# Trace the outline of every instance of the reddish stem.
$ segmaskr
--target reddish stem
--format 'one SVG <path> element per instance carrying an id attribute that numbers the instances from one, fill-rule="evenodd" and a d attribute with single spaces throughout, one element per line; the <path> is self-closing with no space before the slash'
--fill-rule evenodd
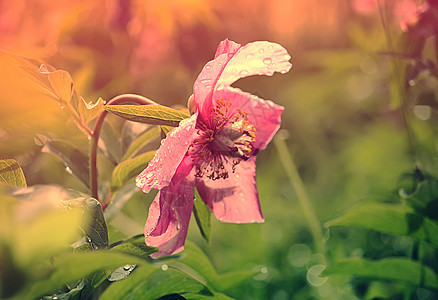
<path id="1" fill-rule="evenodd" d="M 98 187 L 97 160 L 97 155 L 98 143 L 102 126 L 105 118 L 108 112 L 104 109 L 99 115 L 97 119 L 95 124 L 94 129 L 91 133 L 89 166 L 90 168 L 90 186 L 91 196 L 99 201 L 98 194 Z M 132 104 L 147 105 L 154 105 L 158 103 L 139 95 L 133 94 L 122 94 L 111 99 L 106 105 Z M 102 204 L 104 209 L 106 207 L 108 199 Z"/>

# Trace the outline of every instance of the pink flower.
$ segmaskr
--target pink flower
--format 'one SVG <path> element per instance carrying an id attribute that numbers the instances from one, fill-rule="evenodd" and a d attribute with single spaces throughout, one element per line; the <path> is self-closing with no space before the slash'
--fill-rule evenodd
<path id="1" fill-rule="evenodd" d="M 160 190 L 150 207 L 144 231 L 146 244 L 152 246 L 159 247 L 160 251 L 151 256 L 155 258 L 176 253 L 183 250 L 194 200 L 195 184 L 202 199 L 210 208 L 218 220 L 225 222 L 244 223 L 264 221 L 260 207 L 256 185 L 255 166 L 256 154 L 265 148 L 280 127 L 280 116 L 284 108 L 268 100 L 264 100 L 231 86 L 237 79 L 252 75 L 271 75 L 275 72 L 286 73 L 291 67 L 290 56 L 284 48 L 278 44 L 262 41 L 250 43 L 244 46 L 225 39 L 219 45 L 214 59 L 206 64 L 195 82 L 193 98 L 196 112 L 169 133 L 149 165 L 136 179 L 137 186 L 147 193 L 153 188 Z"/>

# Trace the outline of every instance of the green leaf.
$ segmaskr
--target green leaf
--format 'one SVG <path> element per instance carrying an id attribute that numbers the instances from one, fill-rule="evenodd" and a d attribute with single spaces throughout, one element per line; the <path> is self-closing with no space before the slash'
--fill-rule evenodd
<path id="1" fill-rule="evenodd" d="M 81 226 L 82 229 L 85 234 L 86 242 L 90 245 L 91 249 L 103 249 L 108 247 L 108 232 L 106 223 L 100 202 L 86 194 L 77 191 L 71 190 L 67 190 L 69 200 L 62 201 L 63 203 L 69 207 L 80 207 L 83 215 L 89 216 Z"/>
<path id="2" fill-rule="evenodd" d="M 145 243 L 144 235 L 142 233 L 142 235 L 129 239 L 115 246 L 110 250 L 120 252 L 139 257 L 145 259 L 149 259 L 149 255 L 158 251 L 158 248 L 147 246 Z"/>
<path id="3" fill-rule="evenodd" d="M 153 127 L 152 127 L 147 130 L 131 143 L 131 144 L 125 153 L 122 158 L 122 161 L 126 160 L 133 157 L 134 156 L 145 146 L 160 136 L 160 128 L 156 126 L 155 126 Z"/>
<path id="4" fill-rule="evenodd" d="M 59 99 L 61 103 L 67 103 L 71 100 L 73 93 L 73 83 L 72 79 L 70 75 L 67 71 L 61 70 L 57 70 L 53 72 L 49 71 L 43 63 L 38 71 L 38 72 L 42 74 L 47 75 L 52 88 L 55 92 Z"/>
<path id="5" fill-rule="evenodd" d="M 221 291 L 225 291 L 231 288 L 243 283 L 244 281 L 248 280 L 258 274 L 259 272 L 252 271 L 238 270 L 240 271 L 235 271 L 223 274 L 218 276 L 218 277 L 213 283 L 213 284 L 217 290 Z"/>
<path id="6" fill-rule="evenodd" d="M 1 268 L 2 276 L 1 280 L 0 299 L 9 299 L 13 295 L 18 292 L 22 289 L 28 279 L 24 270 L 16 265 L 13 254 L 10 247 L 2 242 L 0 245 L 0 252 L 2 263 Z M 2 201 L 5 199 L 0 199 Z"/>
<path id="7" fill-rule="evenodd" d="M 83 212 L 89 216 L 89 221 L 84 227 L 84 231 L 86 235 L 86 242 L 90 245 L 92 249 L 100 249 L 108 247 L 108 232 L 106 224 L 101 205 L 98 200 L 90 197 L 84 197 L 81 206 L 83 208 Z"/>
<path id="8" fill-rule="evenodd" d="M 199 293 L 198 294 L 192 293 L 184 293 L 183 295 L 185 299 L 192 300 L 232 300 L 233 298 L 221 293 L 213 291 L 212 290 L 210 295 L 207 295 Z"/>
<path id="9" fill-rule="evenodd" d="M 417 261 L 413 261 L 407 258 L 391 258 L 393 257 L 380 260 L 358 259 L 349 259 L 337 262 L 324 270 L 322 274 L 323 276 L 334 275 L 344 275 L 359 276 L 377 280 L 401 281 L 415 286 L 419 286 L 432 289 L 438 289 L 438 280 L 437 276 L 431 268 L 422 264 Z"/>
<path id="10" fill-rule="evenodd" d="M 68 249 L 69 244 L 80 238 L 79 226 L 83 223 L 83 216 L 79 208 L 72 208 L 74 209 L 65 211 L 58 209 L 51 209 L 41 214 L 32 221 L 15 224 L 15 240 L 13 241 L 14 253 L 19 264 L 23 267 L 38 263 L 51 256 Z"/>
<path id="11" fill-rule="evenodd" d="M 210 242 L 211 232 L 211 216 L 212 214 L 210 209 L 208 205 L 207 205 L 202 201 L 200 197 L 196 197 L 195 201 L 194 202 L 194 207 L 193 212 L 198 226 L 202 235 L 207 242 Z"/>
<path id="12" fill-rule="evenodd" d="M 117 281 L 119 281 L 127 278 L 132 272 L 136 267 L 136 265 L 131 265 L 127 264 L 126 266 L 120 267 L 115 270 L 108 276 L 108 280 L 112 282 Z"/>
<path id="13" fill-rule="evenodd" d="M 174 127 L 168 126 L 159 126 L 161 127 L 162 135 L 163 139 L 173 128 L 174 130 Z"/>
<path id="14" fill-rule="evenodd" d="M 104 103 L 103 99 L 99 97 L 99 99 L 94 103 L 91 102 L 87 103 L 82 97 L 78 96 L 80 99 L 78 102 L 78 110 L 81 118 L 85 125 L 86 124 L 87 124 L 95 118 L 96 118 L 98 114 L 102 111 L 104 107 Z"/>
<path id="15" fill-rule="evenodd" d="M 126 202 L 130 200 L 136 192 L 142 193 L 142 191 L 135 189 L 135 184 L 133 181 L 132 183 L 128 183 L 124 185 L 114 193 L 111 196 L 112 198 L 109 204 L 106 208 L 104 213 L 105 217 L 106 220 L 110 220 L 116 213 L 120 211 L 122 207 L 126 204 Z"/>
<path id="16" fill-rule="evenodd" d="M 165 125 L 174 127 L 178 126 L 180 121 L 184 119 L 189 118 L 190 116 L 180 111 L 167 107 L 159 105 L 106 105 L 105 109 L 110 112 L 128 120 L 137 122 L 150 124 L 155 125 Z"/>
<path id="17" fill-rule="evenodd" d="M 94 206 L 91 205 L 90 201 L 88 201 L 86 210 L 90 211 L 91 215 L 91 221 L 89 226 L 86 230 L 87 237 L 87 241 L 93 249 L 100 249 L 108 247 L 108 232 L 105 220 L 102 209 L 100 204 L 97 200 L 93 199 L 96 202 Z"/>
<path id="18" fill-rule="evenodd" d="M 351 210 L 342 216 L 326 223 L 326 226 L 348 226 L 359 227 L 388 233 L 396 235 L 406 235 L 416 239 L 426 241 L 438 247 L 438 224 L 426 217 L 422 217 L 401 206 L 384 204 L 373 203 L 359 206 Z"/>
<path id="19" fill-rule="evenodd" d="M 121 139 L 120 138 L 120 134 L 117 129 L 113 122 L 104 122 L 101 131 L 100 138 L 103 143 L 99 143 L 99 149 L 102 150 L 106 157 L 108 158 L 116 165 L 119 163 L 122 155 L 121 150 L 120 143 Z"/>
<path id="20" fill-rule="evenodd" d="M 142 299 L 147 300 L 153 300 L 166 295 L 177 293 L 198 293 L 205 290 L 208 294 L 210 292 L 201 283 L 177 270 L 170 268 L 161 270 L 161 269 L 153 271 L 148 265 L 148 269 L 141 266 L 133 272 L 129 279 L 115 282 L 108 287 L 99 299 L 104 300 L 108 299 L 115 300 L 121 299 L 126 300 Z"/>
<path id="21" fill-rule="evenodd" d="M 89 167 L 88 169 L 89 161 L 87 155 L 83 153 L 72 144 L 70 142 L 58 140 L 50 140 L 52 141 L 47 141 L 41 151 L 52 154 L 61 159 L 66 167 L 68 167 L 71 172 L 89 188 Z"/>
<path id="22" fill-rule="evenodd" d="M 187 240 L 186 241 L 184 250 L 179 258 L 176 262 L 176 264 L 169 259 L 168 264 L 182 270 L 188 274 L 192 270 L 188 270 L 183 267 L 181 267 L 181 263 L 187 266 L 198 274 L 203 277 L 204 281 L 208 283 L 214 283 L 217 278 L 217 274 L 215 269 L 209 259 L 201 249 L 195 244 Z"/>
<path id="23" fill-rule="evenodd" d="M 116 268 L 122 265 L 131 264 L 140 264 L 144 261 L 138 258 L 124 254 L 106 251 L 91 251 L 93 252 L 75 253 L 67 253 L 54 258 L 51 266 L 53 271 L 49 275 L 37 278 L 39 280 L 31 284 L 28 288 L 28 290 L 23 292 L 24 296 L 20 299 L 34 299 L 49 293 L 54 290 L 60 288 L 66 284 L 82 278 L 95 272 L 101 270 L 108 268 Z"/>
<path id="24" fill-rule="evenodd" d="M 4 159 L 0 160 L 0 183 L 6 183 L 6 184 L 18 187 L 27 187 L 26 182 L 23 171 L 19 165 L 15 160 L 11 159 Z"/>
<path id="25" fill-rule="evenodd" d="M 151 151 L 141 154 L 134 158 L 126 160 L 117 165 L 112 174 L 112 188 L 117 189 L 121 187 L 126 181 L 134 177 L 140 173 L 147 165 L 150 160 L 154 157 L 155 151 Z"/>
<path id="26" fill-rule="evenodd" d="M 17 247 L 22 248 L 25 253 L 20 253 L 20 259 L 24 259 L 28 256 L 29 261 L 38 260 L 35 256 L 41 256 L 43 259 L 57 253 L 79 238 L 79 229 L 81 229 L 81 233 L 85 234 L 86 240 L 92 249 L 101 249 L 107 247 L 108 243 L 108 235 L 105 221 L 100 203 L 95 199 L 87 195 L 77 191 L 71 190 L 67 190 L 61 187 L 53 185 L 38 185 L 27 188 L 13 189 L 13 195 L 19 199 L 25 201 L 20 201 L 20 214 L 27 216 L 29 222 L 19 222 L 13 227 L 24 232 L 16 235 Z"/>
<path id="27" fill-rule="evenodd" d="M 400 192 L 401 197 L 406 200 L 406 201 L 414 210 L 423 215 L 425 215 L 435 220 L 438 220 L 438 181 L 434 178 L 429 178 L 425 180 L 420 182 L 419 182 L 415 189 L 412 193 L 408 193 L 403 188 Z"/>
<path id="28" fill-rule="evenodd" d="M 51 300 L 55 299 L 60 300 L 81 299 L 79 298 L 84 296 L 82 292 L 84 288 L 84 281 L 82 280 L 77 286 L 66 293 L 58 293 L 43 297 L 42 300 Z"/>

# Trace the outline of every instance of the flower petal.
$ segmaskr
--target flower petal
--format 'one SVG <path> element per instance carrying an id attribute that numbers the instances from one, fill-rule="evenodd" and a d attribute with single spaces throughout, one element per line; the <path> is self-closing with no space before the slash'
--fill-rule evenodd
<path id="1" fill-rule="evenodd" d="M 232 103 L 230 111 L 234 112 L 238 109 L 246 113 L 250 124 L 252 124 L 255 128 L 255 141 L 252 145 L 259 150 L 263 150 L 271 140 L 280 127 L 281 119 L 281 114 L 285 108 L 276 104 L 269 100 L 264 100 L 256 96 L 232 87 L 228 87 L 224 89 L 216 91 L 214 95 L 215 99 L 223 99 Z"/>
<path id="2" fill-rule="evenodd" d="M 162 256 L 169 255 L 182 251 L 184 248 L 184 244 L 187 234 L 189 222 L 193 207 L 194 193 L 194 188 L 195 184 L 192 169 L 191 159 L 187 156 L 181 163 L 176 172 L 169 185 L 160 190 L 149 208 L 149 212 L 144 231 L 146 244 L 155 247 L 159 247 L 159 251 L 151 255 L 152 258 L 157 258 Z"/>
<path id="3" fill-rule="evenodd" d="M 179 127 L 173 129 L 162 142 L 153 159 L 149 162 L 148 167 L 139 174 L 136 179 L 136 185 L 146 193 L 148 193 L 152 188 L 161 189 L 169 184 L 176 171 L 177 168 L 183 159 L 192 141 L 198 135 L 195 129 L 197 113 L 189 118 L 181 121 Z"/>
<path id="4" fill-rule="evenodd" d="M 264 218 L 261 211 L 256 184 L 255 165 L 256 157 L 251 157 L 249 160 L 240 162 L 236 167 L 235 173 L 231 173 L 227 179 L 221 179 L 213 181 L 205 178 L 198 178 L 196 183 L 198 191 L 202 199 L 210 208 L 218 220 L 224 222 L 241 223 L 264 222 Z"/>
<path id="5" fill-rule="evenodd" d="M 239 44 L 234 42 L 227 39 L 224 40 L 219 43 L 215 56 L 216 59 L 219 55 L 226 53 L 231 55 L 230 56 L 234 55 L 239 49 L 242 46 Z"/>
<path id="6" fill-rule="evenodd" d="M 229 61 L 220 76 L 215 88 L 220 89 L 229 86 L 236 81 L 241 78 L 253 75 L 267 75 L 271 76 L 275 72 L 279 72 L 283 74 L 289 71 L 292 65 L 289 61 L 291 58 L 286 49 L 278 44 L 264 41 L 258 41 L 242 46 Z"/>
<path id="7" fill-rule="evenodd" d="M 195 102 L 200 112 L 200 117 L 208 117 L 210 113 L 210 109 L 212 105 L 212 93 L 217 81 L 221 75 L 228 62 L 238 50 L 240 48 L 240 44 L 227 40 L 223 40 L 219 45 L 214 60 L 212 60 L 206 64 L 196 80 L 194 84 L 193 90 Z"/>

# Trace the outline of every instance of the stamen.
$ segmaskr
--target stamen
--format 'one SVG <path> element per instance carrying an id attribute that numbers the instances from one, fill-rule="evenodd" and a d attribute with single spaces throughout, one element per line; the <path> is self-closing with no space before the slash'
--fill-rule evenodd
<path id="1" fill-rule="evenodd" d="M 229 173 L 234 173 L 238 164 L 243 160 L 248 160 L 253 150 L 252 144 L 255 140 L 255 128 L 248 120 L 247 113 L 237 108 L 234 112 L 230 112 L 232 103 L 221 99 L 216 101 L 216 106 L 210 109 L 210 114 L 206 120 L 197 124 L 199 137 L 193 141 L 189 148 L 188 155 L 191 157 L 196 169 L 196 177 L 206 177 L 213 180 L 229 178 Z"/>

